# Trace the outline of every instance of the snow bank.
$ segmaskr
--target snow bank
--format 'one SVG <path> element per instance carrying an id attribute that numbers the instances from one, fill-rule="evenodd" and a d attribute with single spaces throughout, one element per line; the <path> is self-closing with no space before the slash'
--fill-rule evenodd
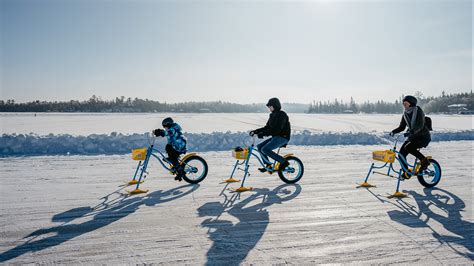
<path id="1" fill-rule="evenodd" d="M 35 134 L 3 134 L 0 138 L 0 156 L 61 155 L 86 155 L 109 154 L 125 154 L 130 153 L 131 149 L 148 146 L 147 133 L 141 134 L 122 134 L 114 132 L 110 134 L 93 134 L 86 136 L 75 136 L 64 134 L 55 135 L 51 134 L 42 136 Z M 357 133 L 347 132 L 348 133 L 335 132 L 313 133 L 309 131 L 304 131 L 293 134 L 289 145 L 372 145 L 388 143 L 389 141 L 387 134 L 361 132 Z M 248 137 L 247 133 L 241 132 L 236 133 L 228 132 L 215 132 L 210 134 L 204 133 L 193 133 L 187 134 L 189 151 L 217 151 L 228 150 L 237 146 L 248 146 L 251 142 L 251 138 Z M 465 130 L 467 131 L 447 132 L 438 132 L 432 134 L 432 141 L 445 141 L 474 140 L 474 130 Z M 156 147 L 162 148 L 165 144 L 165 139 L 159 138 L 156 141 Z"/>

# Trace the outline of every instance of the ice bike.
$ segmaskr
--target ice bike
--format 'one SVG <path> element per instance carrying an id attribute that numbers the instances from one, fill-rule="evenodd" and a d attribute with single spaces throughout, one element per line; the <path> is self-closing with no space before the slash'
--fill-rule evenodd
<path id="1" fill-rule="evenodd" d="M 384 162 L 382 166 L 377 166 L 373 162 L 365 179 L 365 181 L 358 187 L 375 187 L 368 183 L 369 176 L 373 173 L 392 177 L 398 179 L 396 192 L 389 197 L 395 197 L 399 198 L 406 197 L 407 195 L 399 191 L 401 181 L 407 180 L 414 176 L 416 176 L 420 184 L 428 188 L 435 187 L 440 182 L 442 173 L 440 164 L 430 156 L 426 156 L 430 163 L 427 169 L 420 171 L 421 165 L 416 157 L 413 165 L 410 165 L 405 157 L 400 154 L 397 150 L 397 145 L 400 139 L 400 134 L 393 137 L 393 146 L 390 150 L 378 151 L 374 151 L 372 156 L 374 160 Z M 386 167 L 388 168 L 387 173 L 372 171 L 375 169 L 381 169 Z M 395 159 L 398 163 L 400 168 L 398 172 L 394 167 Z M 391 175 L 392 171 L 395 175 Z"/>
<path id="2" fill-rule="evenodd" d="M 250 175 L 249 170 L 249 162 L 252 156 L 256 158 L 262 167 L 265 168 L 266 172 L 270 174 L 277 172 L 281 180 L 286 183 L 291 184 L 298 182 L 302 177 L 304 173 L 304 166 L 301 160 L 292 154 L 287 154 L 283 156 L 290 164 L 284 169 L 279 168 L 280 163 L 275 160 L 274 159 L 269 168 L 262 159 L 262 155 L 255 146 L 256 138 L 255 134 L 252 139 L 252 144 L 247 148 L 235 148 L 232 152 L 232 156 L 236 159 L 230 178 L 223 182 L 228 183 L 239 182 L 239 180 L 233 178 L 236 170 L 240 170 L 244 171 L 244 175 L 241 184 L 240 188 L 236 189 L 235 192 L 242 192 L 252 190 L 252 187 L 244 187 L 245 178 Z M 285 148 L 286 144 L 277 149 L 279 154 L 281 148 Z M 243 170 L 238 166 L 244 166 Z"/>
<path id="3" fill-rule="evenodd" d="M 134 194 L 145 193 L 149 190 L 141 190 L 139 186 L 143 181 L 148 173 L 147 170 L 148 165 L 152 157 L 156 158 L 163 168 L 173 175 L 178 174 L 173 168 L 172 164 L 162 152 L 154 146 L 156 137 L 152 135 L 152 140 L 151 142 L 148 134 L 147 136 L 150 147 L 141 148 L 132 150 L 132 159 L 139 161 L 134 175 L 132 180 L 127 183 L 130 185 L 136 184 L 136 188 L 129 193 Z M 179 163 L 184 166 L 185 175 L 182 177 L 185 181 L 192 184 L 196 184 L 204 180 L 208 172 L 208 166 L 206 161 L 196 153 L 190 153 L 181 158 L 178 159 Z"/>

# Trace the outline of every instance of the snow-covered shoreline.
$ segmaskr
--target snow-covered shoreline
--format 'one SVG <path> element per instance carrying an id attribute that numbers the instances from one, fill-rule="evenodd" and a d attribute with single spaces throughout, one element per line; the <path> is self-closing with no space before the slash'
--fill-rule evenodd
<path id="1" fill-rule="evenodd" d="M 161 121 L 164 117 L 171 116 L 181 125 L 188 140 L 188 151 L 223 151 L 239 146 L 248 146 L 251 141 L 246 132 L 264 125 L 268 118 L 268 113 L 98 113 L 20 113 L 0 113 L 0 157 L 50 155 L 72 155 L 127 154 L 132 149 L 149 145 L 145 133 L 161 126 Z M 400 123 L 401 115 L 375 114 L 289 114 L 293 131 L 290 145 L 302 146 L 311 145 L 370 145 L 387 143 L 387 134 Z M 472 116 L 433 114 L 433 142 L 448 141 L 474 140 L 474 129 L 472 125 Z M 157 147 L 163 147 L 164 139 L 157 139 Z"/>
<path id="2" fill-rule="evenodd" d="M 110 134 L 94 134 L 86 136 L 75 136 L 66 134 L 41 136 L 36 134 L 17 134 L 0 136 L 0 157 L 17 156 L 56 155 L 72 155 L 125 154 L 130 153 L 131 149 L 148 146 L 146 134 L 135 134 L 127 135 L 116 133 Z M 371 145 L 389 143 L 390 140 L 386 133 L 348 132 L 329 132 L 313 133 L 309 131 L 303 131 L 292 135 L 290 145 L 302 146 L 315 145 L 319 146 L 346 145 Z M 246 132 L 215 132 L 210 134 L 204 133 L 187 133 L 189 151 L 220 151 L 229 150 L 237 146 L 248 146 L 251 141 Z M 453 141 L 474 140 L 474 130 L 446 132 L 435 132 L 432 136 L 432 142 L 447 141 Z M 156 147 L 164 147 L 165 139 L 159 138 L 156 142 Z"/>

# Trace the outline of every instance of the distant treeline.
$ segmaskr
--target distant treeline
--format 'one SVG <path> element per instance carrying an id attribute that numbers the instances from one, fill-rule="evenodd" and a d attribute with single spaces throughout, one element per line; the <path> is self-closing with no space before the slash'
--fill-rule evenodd
<path id="1" fill-rule="evenodd" d="M 23 103 L 18 103 L 11 99 L 5 101 L 0 99 L 0 112 L 172 112 L 195 113 L 247 113 L 266 112 L 268 111 L 264 103 L 254 104 L 239 104 L 219 101 L 207 102 L 195 102 L 169 103 L 146 99 L 118 97 L 112 100 L 104 100 L 94 95 L 90 99 L 82 101 L 73 100 L 69 101 L 35 101 Z M 400 113 L 402 109 L 401 101 L 403 96 L 393 102 L 389 102 L 382 100 L 375 102 L 356 103 L 352 98 L 348 103 L 337 99 L 333 101 L 319 102 L 315 101 L 311 104 L 285 103 L 283 105 L 284 110 L 295 113 L 367 113 Z M 449 110 L 448 105 L 457 104 L 465 104 L 467 110 L 474 110 L 474 96 L 472 92 L 467 93 L 447 94 L 443 92 L 441 96 L 435 97 L 424 97 L 420 92 L 416 92 L 415 95 L 426 113 L 442 113 L 453 112 L 453 109 Z"/>
<path id="2" fill-rule="evenodd" d="M 4 101 L 0 99 L 0 112 L 172 112 L 195 113 L 230 113 L 234 112 L 239 113 L 247 112 L 251 113 L 260 112 L 266 112 L 267 110 L 264 103 L 258 104 L 239 104 L 219 101 L 209 102 L 194 102 L 172 103 L 161 102 L 147 99 L 117 97 L 112 100 L 104 100 L 94 95 L 90 99 L 83 101 L 74 100 L 61 102 L 57 101 L 52 102 L 46 101 L 35 101 L 23 103 L 17 103 L 13 100 Z M 308 104 L 299 104 L 287 103 L 284 104 L 287 111 L 294 112 L 306 112 L 308 108 Z"/>
<path id="3" fill-rule="evenodd" d="M 263 111 L 265 106 L 259 106 L 255 104 L 244 105 L 222 102 L 197 102 L 169 103 L 146 99 L 118 97 L 112 100 L 104 100 L 94 95 L 90 99 L 83 101 L 72 100 L 70 101 L 53 101 L 55 102 L 37 100 L 32 102 L 20 103 L 13 102 L 15 100 L 0 101 L 0 111 L 7 112 L 240 112 L 244 111 L 253 112 Z"/>
<path id="4" fill-rule="evenodd" d="M 403 96 L 393 102 L 389 102 L 382 100 L 375 102 L 356 103 L 352 98 L 348 103 L 341 100 L 335 99 L 334 101 L 318 102 L 314 101 L 310 106 L 307 113 L 387 113 L 400 113 L 403 109 L 401 102 L 403 98 Z M 457 112 L 458 108 L 448 108 L 449 105 L 458 104 L 465 104 L 467 110 L 474 110 L 474 96 L 472 92 L 464 93 L 446 94 L 444 91 L 441 96 L 433 97 L 424 97 L 421 92 L 416 92 L 414 96 L 418 99 L 418 104 L 423 108 L 426 113 L 440 113 Z"/>
<path id="5" fill-rule="evenodd" d="M 238 104 L 218 101 L 214 102 L 198 102 L 168 103 L 145 99 L 118 97 L 113 100 L 104 100 L 94 95 L 88 100 L 82 101 L 77 101 L 73 100 L 65 102 L 36 101 L 24 103 L 16 103 L 14 100 L 0 101 L 0 112 L 180 112 L 187 113 L 210 112 L 216 113 L 223 112 L 227 113 L 236 112 L 248 112 L 252 113 L 265 111 L 265 104 Z"/>

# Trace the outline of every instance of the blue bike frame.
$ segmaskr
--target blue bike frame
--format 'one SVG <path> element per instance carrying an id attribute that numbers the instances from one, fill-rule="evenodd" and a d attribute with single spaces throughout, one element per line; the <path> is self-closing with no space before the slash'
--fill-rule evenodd
<path id="1" fill-rule="evenodd" d="M 171 167 L 168 166 L 172 164 L 168 160 L 167 162 L 165 155 L 159 150 L 155 148 L 153 144 L 147 148 L 147 153 L 144 161 L 139 161 L 139 162 L 137 167 L 132 181 L 135 181 L 138 173 L 140 170 L 140 174 L 137 183 L 136 189 L 138 189 L 139 185 L 141 182 L 144 173 L 149 173 L 146 170 L 151 157 L 155 157 L 164 168 L 169 171 L 172 171 Z M 161 157 L 161 158 L 157 155 L 154 153 L 158 153 Z M 164 162 L 164 161 L 169 164 L 167 166 Z"/>
<path id="2" fill-rule="evenodd" d="M 406 158 L 397 151 L 396 148 L 397 144 L 399 140 L 398 138 L 395 138 L 395 142 L 393 148 L 389 149 L 397 154 L 396 159 L 398 162 L 401 168 L 399 171 L 396 171 L 393 166 L 394 163 L 385 163 L 384 165 L 380 166 L 376 166 L 375 163 L 372 163 L 365 180 L 364 182 L 365 184 L 368 180 L 369 176 L 373 173 L 375 173 L 388 176 L 393 177 L 398 179 L 396 192 L 399 192 L 400 181 L 402 180 L 401 176 L 403 172 L 404 171 L 408 173 L 410 175 L 416 175 L 416 168 L 418 159 L 416 157 L 413 165 L 409 164 Z M 386 167 L 388 167 L 388 169 L 387 174 L 379 172 L 374 171 L 372 172 L 373 169 L 381 169 Z M 394 176 L 390 174 L 391 171 L 395 172 L 398 176 Z M 412 169 L 411 171 L 407 168 L 411 167 Z M 406 164 L 402 164 L 403 161 Z M 407 165 L 407 167 L 404 166 Z"/>
<path id="3" fill-rule="evenodd" d="M 265 164 L 263 159 L 261 159 L 261 154 L 259 150 L 255 148 L 255 139 L 254 137 L 253 143 L 250 145 L 247 157 L 244 161 L 237 160 L 232 171 L 230 178 L 232 178 L 238 166 L 244 165 L 244 176 L 241 185 L 243 188 L 246 177 L 249 175 L 248 171 L 250 158 L 253 156 L 257 159 L 261 166 L 265 168 L 268 172 L 272 173 L 276 170 L 275 168 L 277 163 L 276 159 L 271 165 L 271 168 L 268 168 Z M 277 154 L 278 153 L 279 153 L 281 148 L 278 148 Z"/>

